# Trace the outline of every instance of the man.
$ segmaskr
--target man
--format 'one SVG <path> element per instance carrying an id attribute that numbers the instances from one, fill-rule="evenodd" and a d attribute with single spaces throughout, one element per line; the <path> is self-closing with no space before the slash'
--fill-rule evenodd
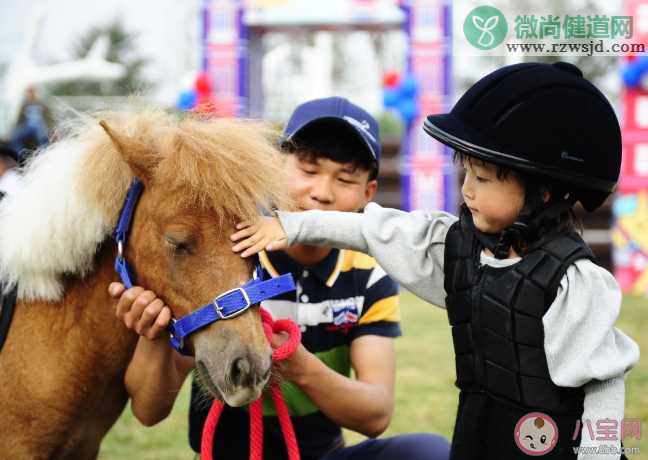
<path id="1" fill-rule="evenodd" d="M 11 141 L 13 149 L 22 157 L 29 157 L 32 151 L 48 144 L 49 134 L 53 126 L 52 117 L 49 109 L 39 98 L 35 87 L 30 87 L 26 89 L 25 99 L 21 107 L 16 125 L 11 135 Z"/>

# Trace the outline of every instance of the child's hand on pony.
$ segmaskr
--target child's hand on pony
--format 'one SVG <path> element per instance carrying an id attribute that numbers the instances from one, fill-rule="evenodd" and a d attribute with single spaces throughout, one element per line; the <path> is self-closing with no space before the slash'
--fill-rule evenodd
<path id="1" fill-rule="evenodd" d="M 232 248 L 234 252 L 242 252 L 240 257 L 247 257 L 258 253 L 262 250 L 273 251 L 285 249 L 289 246 L 286 233 L 284 231 L 278 219 L 274 217 L 260 217 L 256 222 L 244 222 L 237 224 L 236 228 L 238 231 L 231 236 L 231 240 L 236 243 Z"/>
<path id="2" fill-rule="evenodd" d="M 171 319 L 172 315 L 171 309 L 151 291 L 138 286 L 126 290 L 124 285 L 118 282 L 114 282 L 109 285 L 109 294 L 114 298 L 119 299 L 116 309 L 116 315 L 125 325 L 129 329 L 135 331 L 138 335 L 143 336 L 150 340 L 154 340 L 168 337 L 167 327 Z"/>

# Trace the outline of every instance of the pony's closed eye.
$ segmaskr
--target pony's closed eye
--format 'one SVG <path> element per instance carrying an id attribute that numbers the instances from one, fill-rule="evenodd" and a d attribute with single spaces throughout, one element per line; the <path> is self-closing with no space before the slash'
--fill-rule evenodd
<path id="1" fill-rule="evenodd" d="M 174 255 L 187 255 L 194 254 L 196 246 L 196 239 L 191 237 L 174 235 L 167 234 L 165 237 L 165 244 L 173 251 Z"/>

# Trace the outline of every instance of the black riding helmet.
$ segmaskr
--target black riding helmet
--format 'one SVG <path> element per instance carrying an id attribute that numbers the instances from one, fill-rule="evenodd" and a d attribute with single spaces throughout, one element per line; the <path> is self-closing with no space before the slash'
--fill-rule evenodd
<path id="1" fill-rule="evenodd" d="M 424 124 L 424 131 L 442 143 L 471 156 L 558 183 L 571 195 L 571 200 L 580 201 L 586 210 L 592 211 L 599 207 L 614 189 L 619 175 L 621 160 L 621 136 L 619 124 L 612 106 L 601 92 L 585 78 L 577 67 L 569 63 L 560 62 L 552 64 L 525 63 L 506 66 L 482 78 L 464 94 L 449 113 L 429 116 Z"/>

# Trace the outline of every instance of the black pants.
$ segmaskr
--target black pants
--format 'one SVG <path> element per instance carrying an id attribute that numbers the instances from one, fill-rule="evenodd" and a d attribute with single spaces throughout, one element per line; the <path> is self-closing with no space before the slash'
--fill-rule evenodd
<path id="1" fill-rule="evenodd" d="M 534 424 L 535 419 L 542 417 L 534 416 L 526 426 L 529 430 L 516 433 L 518 422 L 533 411 L 513 406 L 495 399 L 485 393 L 462 391 L 460 394 L 458 411 L 454 431 L 450 458 L 454 460 L 475 460 L 488 459 L 509 460 L 529 460 L 530 456 L 522 449 L 527 449 L 541 455 L 543 460 L 574 460 L 578 457 L 573 448 L 580 446 L 580 429 L 576 434 L 577 422 L 580 418 L 580 414 L 566 415 L 549 414 L 551 422 L 539 420 Z M 557 429 L 557 438 L 554 446 L 549 450 L 552 438 L 545 439 L 543 443 L 540 439 L 543 432 L 541 427 L 554 423 Z"/>

